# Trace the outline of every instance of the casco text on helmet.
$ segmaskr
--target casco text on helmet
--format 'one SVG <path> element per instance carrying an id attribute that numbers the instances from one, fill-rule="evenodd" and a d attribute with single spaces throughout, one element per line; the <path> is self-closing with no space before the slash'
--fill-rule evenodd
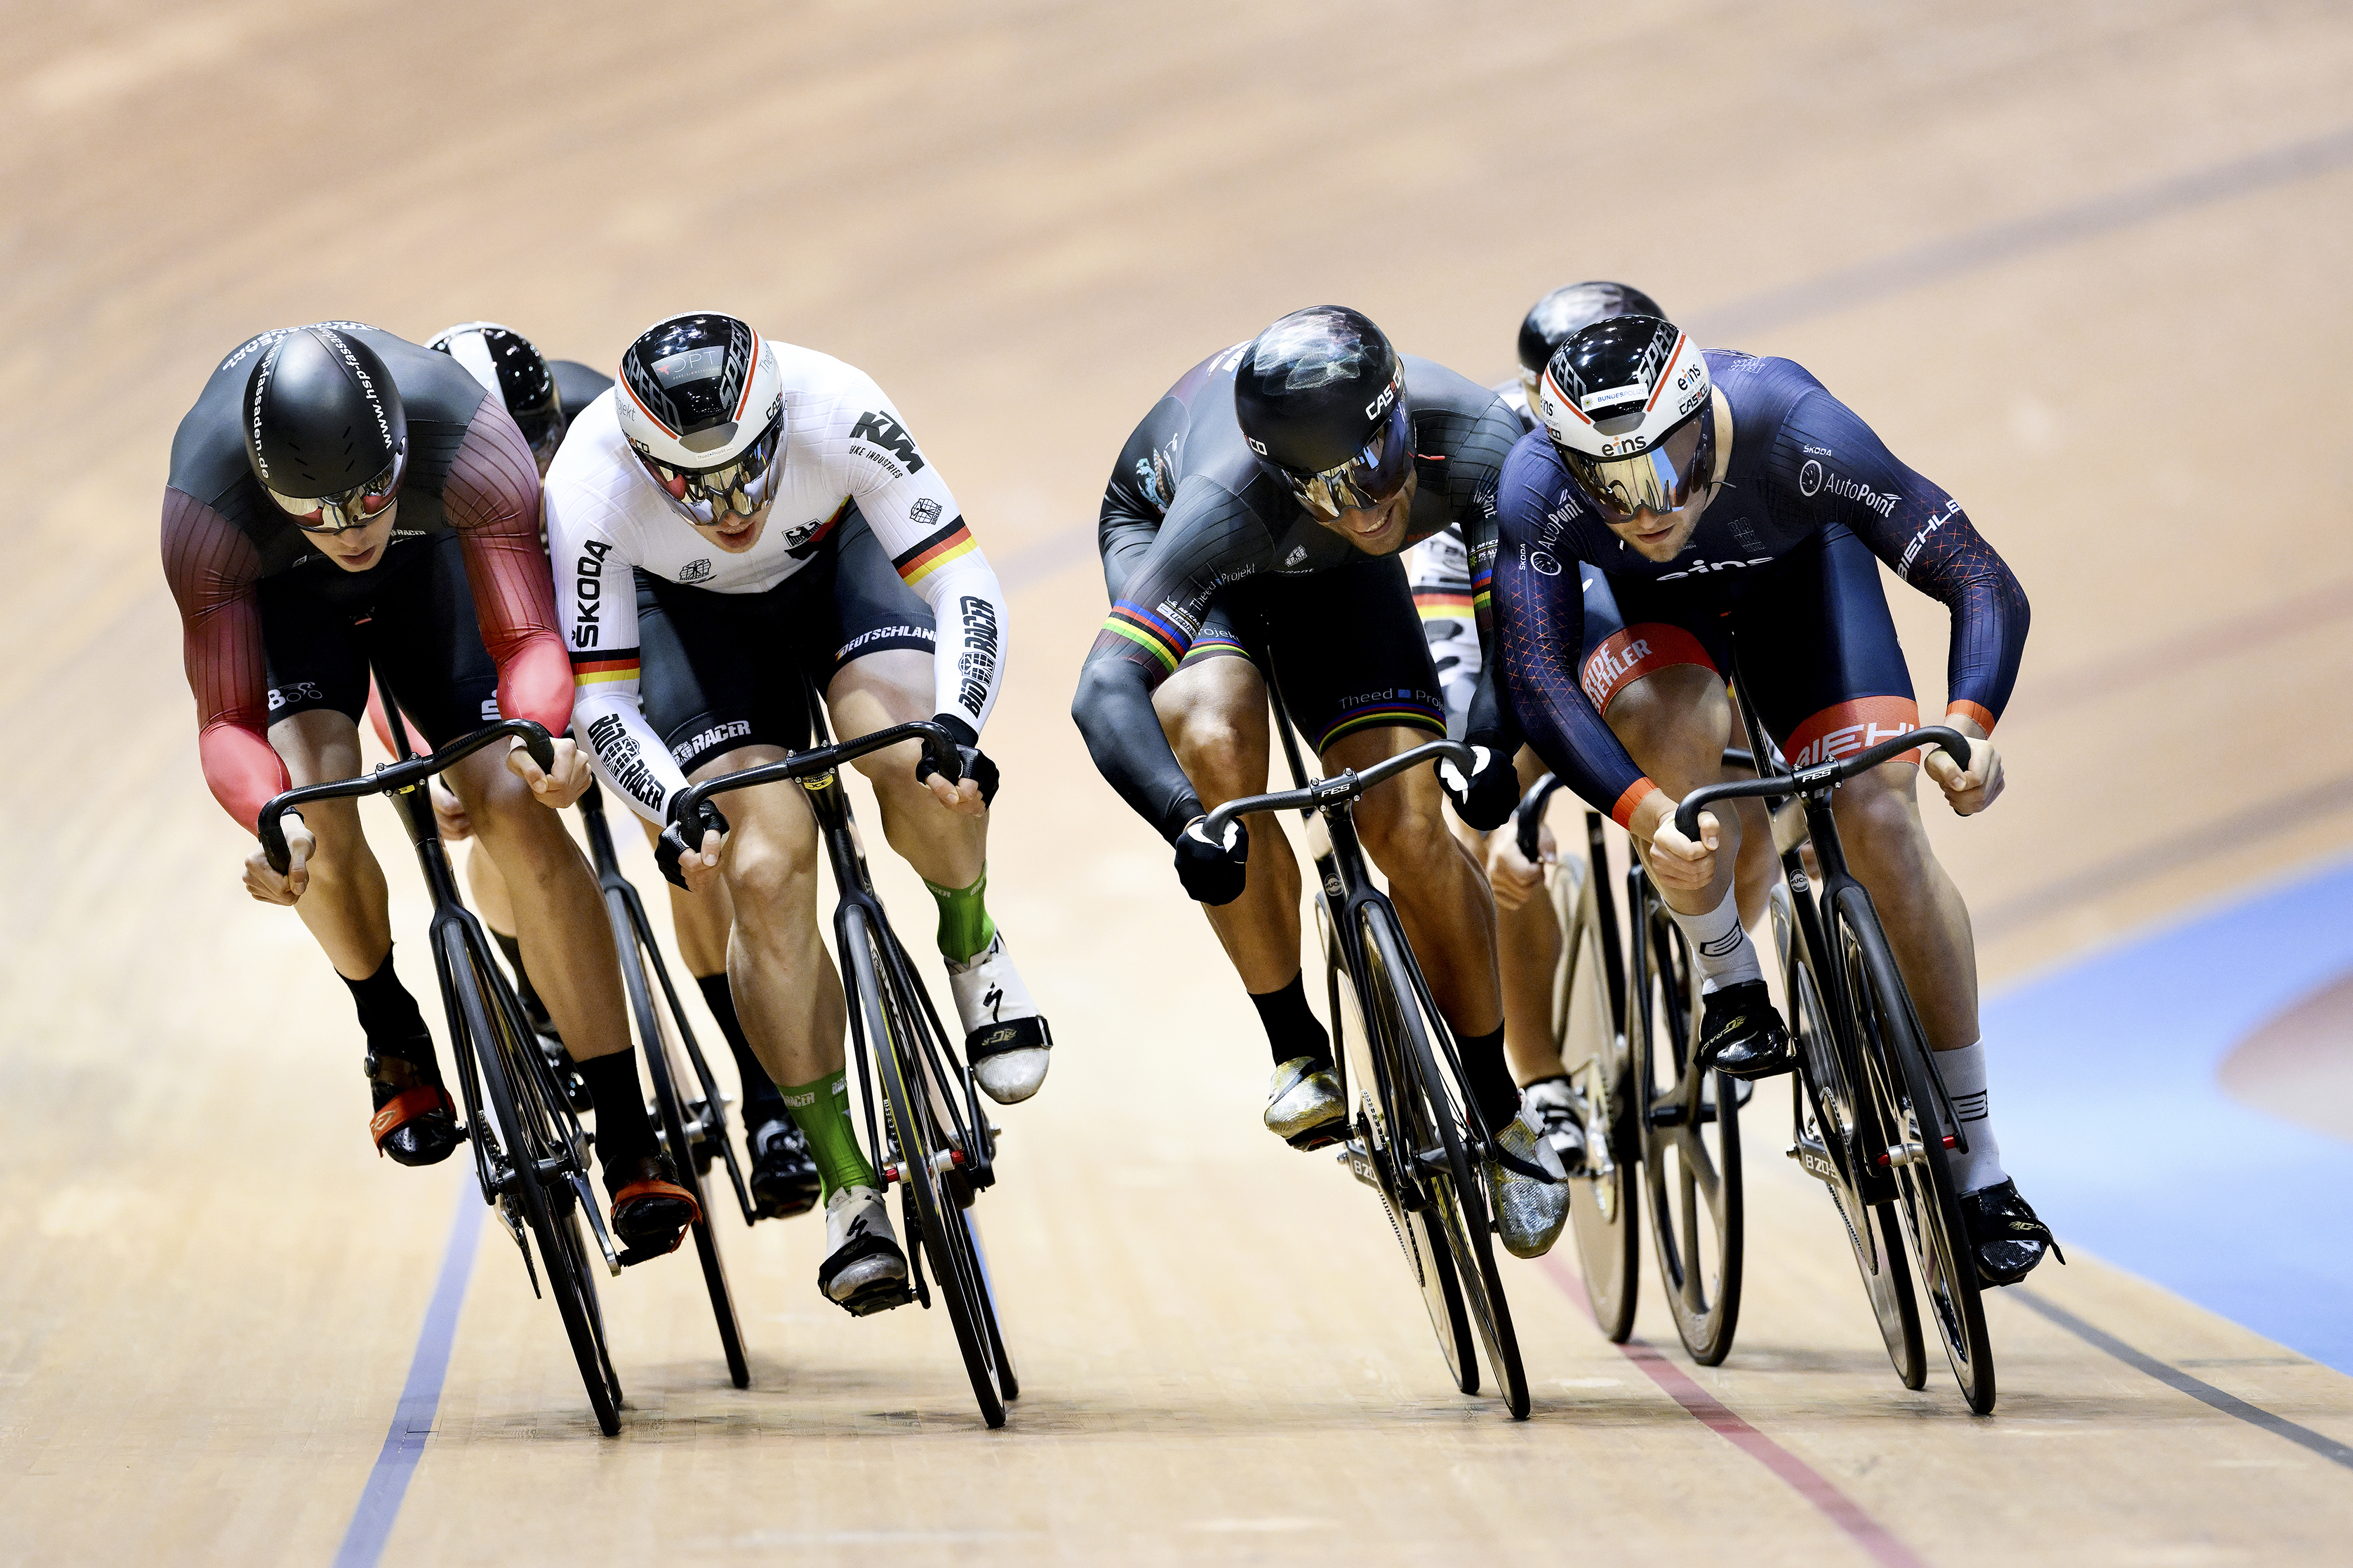
<path id="1" fill-rule="evenodd" d="M 1343 307 L 1324 306 L 1295 311 L 1274 321 L 1244 349 L 1235 371 L 1235 407 L 1241 433 L 1264 468 L 1285 482 L 1304 509 L 1324 518 L 1377 504 L 1395 494 L 1411 473 L 1410 440 L 1401 361 L 1384 333 L 1361 313 Z"/>
<path id="2" fill-rule="evenodd" d="M 1520 326 L 1517 342 L 1522 384 L 1532 406 L 1536 395 L 1535 384 L 1552 355 L 1566 340 L 1587 326 L 1614 316 L 1636 314 L 1664 318 L 1665 312 L 1649 295 L 1627 284 L 1607 280 L 1588 280 L 1555 289 L 1532 306 Z"/>
<path id="3" fill-rule="evenodd" d="M 396 384 L 380 357 L 361 340 L 336 326 L 316 325 L 282 332 L 261 355 L 248 376 L 241 408 L 248 466 L 274 501 L 304 526 L 332 532 L 372 521 L 394 502 L 405 470 L 407 445 L 405 412 Z"/>
<path id="4" fill-rule="evenodd" d="M 621 429 L 649 476 L 689 521 L 710 526 L 730 515 L 748 518 L 766 501 L 769 473 L 786 437 L 782 370 L 776 349 L 744 322 L 717 312 L 696 312 L 666 318 L 641 332 L 621 357 L 616 408 Z"/>
<path id="5" fill-rule="evenodd" d="M 1713 472 L 1714 421 L 1709 416 L 1711 383 L 1704 353 L 1687 334 L 1656 316 L 1628 315 L 1611 318 L 1581 329 L 1555 353 L 1538 384 L 1535 410 L 1569 471 L 1609 521 L 1624 521 L 1640 510 L 1663 514 L 1685 506 Z"/>
<path id="6" fill-rule="evenodd" d="M 567 422 L 552 368 L 536 346 L 512 329 L 491 321 L 470 321 L 445 328 L 427 341 L 425 347 L 449 354 L 488 390 L 498 395 L 525 437 L 543 473 L 559 444 Z"/>

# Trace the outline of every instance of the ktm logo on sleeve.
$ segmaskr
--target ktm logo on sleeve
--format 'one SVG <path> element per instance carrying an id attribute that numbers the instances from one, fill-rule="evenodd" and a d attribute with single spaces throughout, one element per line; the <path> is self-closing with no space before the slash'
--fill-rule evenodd
<path id="1" fill-rule="evenodd" d="M 852 442 L 864 441 L 894 455 L 904 465 L 909 475 L 921 471 L 925 465 L 911 437 L 900 424 L 887 413 L 868 412 L 861 415 L 849 432 Z"/>

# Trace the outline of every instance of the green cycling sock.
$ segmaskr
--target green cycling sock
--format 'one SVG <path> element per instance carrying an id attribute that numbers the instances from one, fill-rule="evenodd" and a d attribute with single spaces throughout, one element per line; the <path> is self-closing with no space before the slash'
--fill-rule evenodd
<path id="1" fill-rule="evenodd" d="M 985 865 L 979 878 L 965 889 L 950 889 L 926 880 L 925 885 L 939 906 L 937 942 L 940 952 L 950 963 L 964 963 L 987 949 L 996 934 L 996 927 L 985 906 L 987 874 Z"/>
<path id="2" fill-rule="evenodd" d="M 803 1085 L 782 1087 L 783 1099 L 792 1120 L 804 1134 L 820 1175 L 824 1197 L 828 1200 L 838 1189 L 860 1185 L 880 1190 L 881 1183 L 860 1148 L 849 1116 L 846 1070 L 839 1070 Z"/>

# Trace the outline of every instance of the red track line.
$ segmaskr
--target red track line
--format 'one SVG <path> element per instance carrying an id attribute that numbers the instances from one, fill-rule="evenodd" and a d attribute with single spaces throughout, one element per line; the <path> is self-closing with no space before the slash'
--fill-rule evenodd
<path id="1" fill-rule="evenodd" d="M 1692 1416 L 1751 1457 L 1795 1490 L 1884 1568 L 1925 1568 L 1922 1559 L 1817 1470 L 1722 1404 L 1658 1350 L 1638 1338 L 1616 1347 Z M 1548 1256 L 1537 1260 L 1547 1278 L 1589 1315 L 1591 1305 L 1580 1281 L 1559 1260 Z"/>

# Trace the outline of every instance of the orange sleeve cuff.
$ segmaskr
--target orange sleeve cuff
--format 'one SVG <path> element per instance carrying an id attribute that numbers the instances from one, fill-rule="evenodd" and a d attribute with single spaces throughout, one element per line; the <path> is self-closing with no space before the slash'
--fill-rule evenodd
<path id="1" fill-rule="evenodd" d="M 1646 796 L 1657 791 L 1659 787 L 1645 775 L 1628 787 L 1619 798 L 1610 813 L 1613 821 L 1622 828 L 1629 828 L 1632 812 Z"/>
<path id="2" fill-rule="evenodd" d="M 1948 702 L 1947 715 L 1966 717 L 1981 727 L 1989 737 L 1995 728 L 1995 717 L 1985 708 L 1976 703 L 1965 700 Z"/>

